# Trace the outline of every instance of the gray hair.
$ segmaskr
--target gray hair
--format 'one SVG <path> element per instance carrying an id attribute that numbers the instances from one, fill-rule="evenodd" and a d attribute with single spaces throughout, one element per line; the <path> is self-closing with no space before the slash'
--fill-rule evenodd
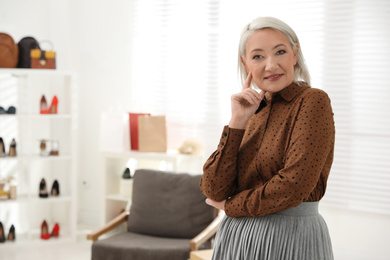
<path id="1" fill-rule="evenodd" d="M 241 60 L 241 57 L 245 59 L 246 57 L 246 47 L 249 36 L 255 32 L 259 30 L 266 29 L 272 29 L 277 30 L 281 32 L 286 36 L 290 43 L 293 50 L 296 51 L 298 45 L 298 56 L 296 65 L 294 67 L 294 82 L 300 85 L 300 81 L 303 81 L 310 85 L 310 75 L 303 56 L 302 52 L 300 48 L 299 40 L 297 36 L 291 27 L 284 22 L 278 19 L 271 17 L 260 17 L 255 19 L 250 23 L 245 26 L 242 31 L 240 40 L 239 44 L 238 61 L 238 71 L 240 78 L 242 84 L 244 84 L 248 74 L 246 71 L 245 67 Z"/>

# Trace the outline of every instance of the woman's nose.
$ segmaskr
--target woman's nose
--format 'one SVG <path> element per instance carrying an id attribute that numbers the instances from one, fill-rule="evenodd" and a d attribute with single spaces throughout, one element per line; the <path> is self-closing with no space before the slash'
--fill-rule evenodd
<path id="1" fill-rule="evenodd" d="M 275 69 L 277 67 L 277 63 L 275 59 L 271 57 L 268 57 L 266 61 L 266 68 L 264 68 L 268 71 L 271 71 Z"/>

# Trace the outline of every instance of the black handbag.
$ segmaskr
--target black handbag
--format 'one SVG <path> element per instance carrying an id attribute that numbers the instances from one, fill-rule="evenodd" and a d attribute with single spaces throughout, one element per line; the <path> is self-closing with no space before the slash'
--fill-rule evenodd
<path id="1" fill-rule="evenodd" d="M 31 49 L 40 49 L 39 43 L 38 42 L 35 38 L 31 37 L 23 37 L 18 43 L 19 53 L 18 68 L 31 68 L 31 60 L 30 53 Z"/>

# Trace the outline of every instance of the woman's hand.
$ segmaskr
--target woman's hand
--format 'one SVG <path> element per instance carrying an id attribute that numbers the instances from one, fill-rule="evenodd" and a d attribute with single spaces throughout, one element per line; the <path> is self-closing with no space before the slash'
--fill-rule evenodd
<path id="1" fill-rule="evenodd" d="M 255 112 L 259 106 L 261 101 L 264 97 L 265 92 L 263 90 L 259 93 L 250 87 L 252 78 L 251 72 L 249 72 L 246 80 L 244 84 L 241 92 L 236 94 L 232 95 L 231 100 L 231 104 L 232 116 L 228 126 L 231 128 L 244 129 L 247 122 L 250 118 Z"/>
<path id="2" fill-rule="evenodd" d="M 207 204 L 216 208 L 224 211 L 225 209 L 224 207 L 226 200 L 219 202 L 212 200 L 208 198 L 207 197 L 206 202 Z"/>

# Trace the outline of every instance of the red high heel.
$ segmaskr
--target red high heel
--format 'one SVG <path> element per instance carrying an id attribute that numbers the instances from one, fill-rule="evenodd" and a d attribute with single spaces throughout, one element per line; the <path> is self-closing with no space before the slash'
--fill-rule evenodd
<path id="1" fill-rule="evenodd" d="M 49 110 L 49 113 L 52 114 L 57 114 L 58 100 L 56 96 L 54 96 L 51 103 Z"/>
<path id="2" fill-rule="evenodd" d="M 52 237 L 56 237 L 56 239 L 59 235 L 59 232 L 60 228 L 58 223 L 55 223 L 55 225 L 52 231 L 51 235 Z"/>
<path id="3" fill-rule="evenodd" d="M 47 222 L 44 220 L 41 226 L 41 239 L 45 239 L 46 240 L 50 238 L 49 230 Z"/>
<path id="4" fill-rule="evenodd" d="M 51 104 L 49 108 L 47 107 L 47 103 L 44 95 L 43 94 L 40 103 L 40 114 L 57 114 L 58 110 L 58 100 L 57 96 L 54 96 L 51 102 Z"/>

